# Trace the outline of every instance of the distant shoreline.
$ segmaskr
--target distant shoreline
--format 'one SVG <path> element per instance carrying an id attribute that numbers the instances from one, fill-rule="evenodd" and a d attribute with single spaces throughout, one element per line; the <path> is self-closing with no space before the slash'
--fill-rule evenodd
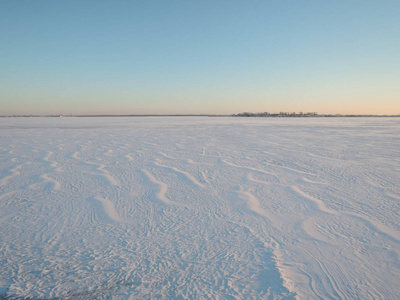
<path id="1" fill-rule="evenodd" d="M 2 118 L 9 118 L 13 117 L 15 118 L 20 117 L 24 118 L 33 117 L 57 117 L 61 118 L 68 117 L 66 118 L 73 117 L 228 117 L 232 115 L 221 115 L 199 114 L 147 114 L 141 114 L 119 115 L 112 115 L 108 114 L 104 115 L 75 115 L 69 114 L 71 115 L 4 115 L 0 116 Z"/>
<path id="2" fill-rule="evenodd" d="M 245 112 L 237 114 L 231 116 L 238 117 L 280 117 L 291 118 L 296 117 L 294 118 L 327 117 L 400 117 L 400 115 L 384 115 L 364 114 L 319 114 L 315 112 L 305 112 L 307 113 L 299 112 L 300 113 L 292 112 L 286 112 L 272 113 L 266 112 L 258 113 Z"/>
<path id="3" fill-rule="evenodd" d="M 400 114 L 396 115 L 380 115 L 348 114 L 320 114 L 314 113 L 310 114 L 306 113 L 305 114 L 287 113 L 272 114 L 260 113 L 261 114 L 253 113 L 241 113 L 239 114 L 183 114 L 140 114 L 118 115 L 112 115 L 108 114 L 104 115 L 41 115 L 1 115 L 0 118 L 37 118 L 44 117 L 63 118 L 78 117 L 76 118 L 88 117 L 92 118 L 99 117 L 225 117 L 256 118 L 327 118 L 338 117 L 336 118 L 345 117 L 347 118 L 352 117 L 400 117 Z"/>

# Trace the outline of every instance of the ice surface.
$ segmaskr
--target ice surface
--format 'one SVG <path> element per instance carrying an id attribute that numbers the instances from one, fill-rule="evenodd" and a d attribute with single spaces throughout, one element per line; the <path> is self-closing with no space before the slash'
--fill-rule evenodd
<path id="1" fill-rule="evenodd" d="M 400 254 L 400 119 L 396 118 L 265 118 L 150 117 L 142 118 L 0 118 L 0 297 L 42 299 L 52 298 L 71 299 L 333 299 L 399 299 Z"/>

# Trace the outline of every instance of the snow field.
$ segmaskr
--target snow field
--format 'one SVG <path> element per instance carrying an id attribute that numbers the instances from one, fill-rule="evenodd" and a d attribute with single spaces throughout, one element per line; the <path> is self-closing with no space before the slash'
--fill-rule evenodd
<path id="1" fill-rule="evenodd" d="M 400 120 L 396 118 L 287 119 L 267 118 L 146 117 L 142 118 L 24 118 L 0 120 L 0 294 L 11 298 L 114 299 L 319 299 L 399 299 L 400 189 Z"/>

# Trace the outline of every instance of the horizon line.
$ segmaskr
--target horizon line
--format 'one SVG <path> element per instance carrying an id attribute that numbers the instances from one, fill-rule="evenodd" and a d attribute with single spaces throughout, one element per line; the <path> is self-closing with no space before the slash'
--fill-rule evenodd
<path id="1" fill-rule="evenodd" d="M 56 117 L 60 118 L 67 117 L 207 117 L 274 117 L 339 117 L 400 117 L 400 114 L 319 114 L 315 112 L 299 113 L 290 113 L 286 112 L 272 113 L 268 113 L 264 112 L 260 113 L 256 113 L 244 112 L 245 113 L 229 114 L 14 114 L 0 115 L 0 118 L 21 117 Z"/>

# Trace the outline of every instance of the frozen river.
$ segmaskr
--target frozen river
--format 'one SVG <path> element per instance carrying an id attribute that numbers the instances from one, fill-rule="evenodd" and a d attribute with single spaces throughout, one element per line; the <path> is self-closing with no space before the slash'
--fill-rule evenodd
<path id="1" fill-rule="evenodd" d="M 63 299 L 365 299 L 400 299 L 400 118 L 234 118 L 178 117 L 108 118 L 72 118 L 2 118 L 0 122 L 0 298 Z"/>

